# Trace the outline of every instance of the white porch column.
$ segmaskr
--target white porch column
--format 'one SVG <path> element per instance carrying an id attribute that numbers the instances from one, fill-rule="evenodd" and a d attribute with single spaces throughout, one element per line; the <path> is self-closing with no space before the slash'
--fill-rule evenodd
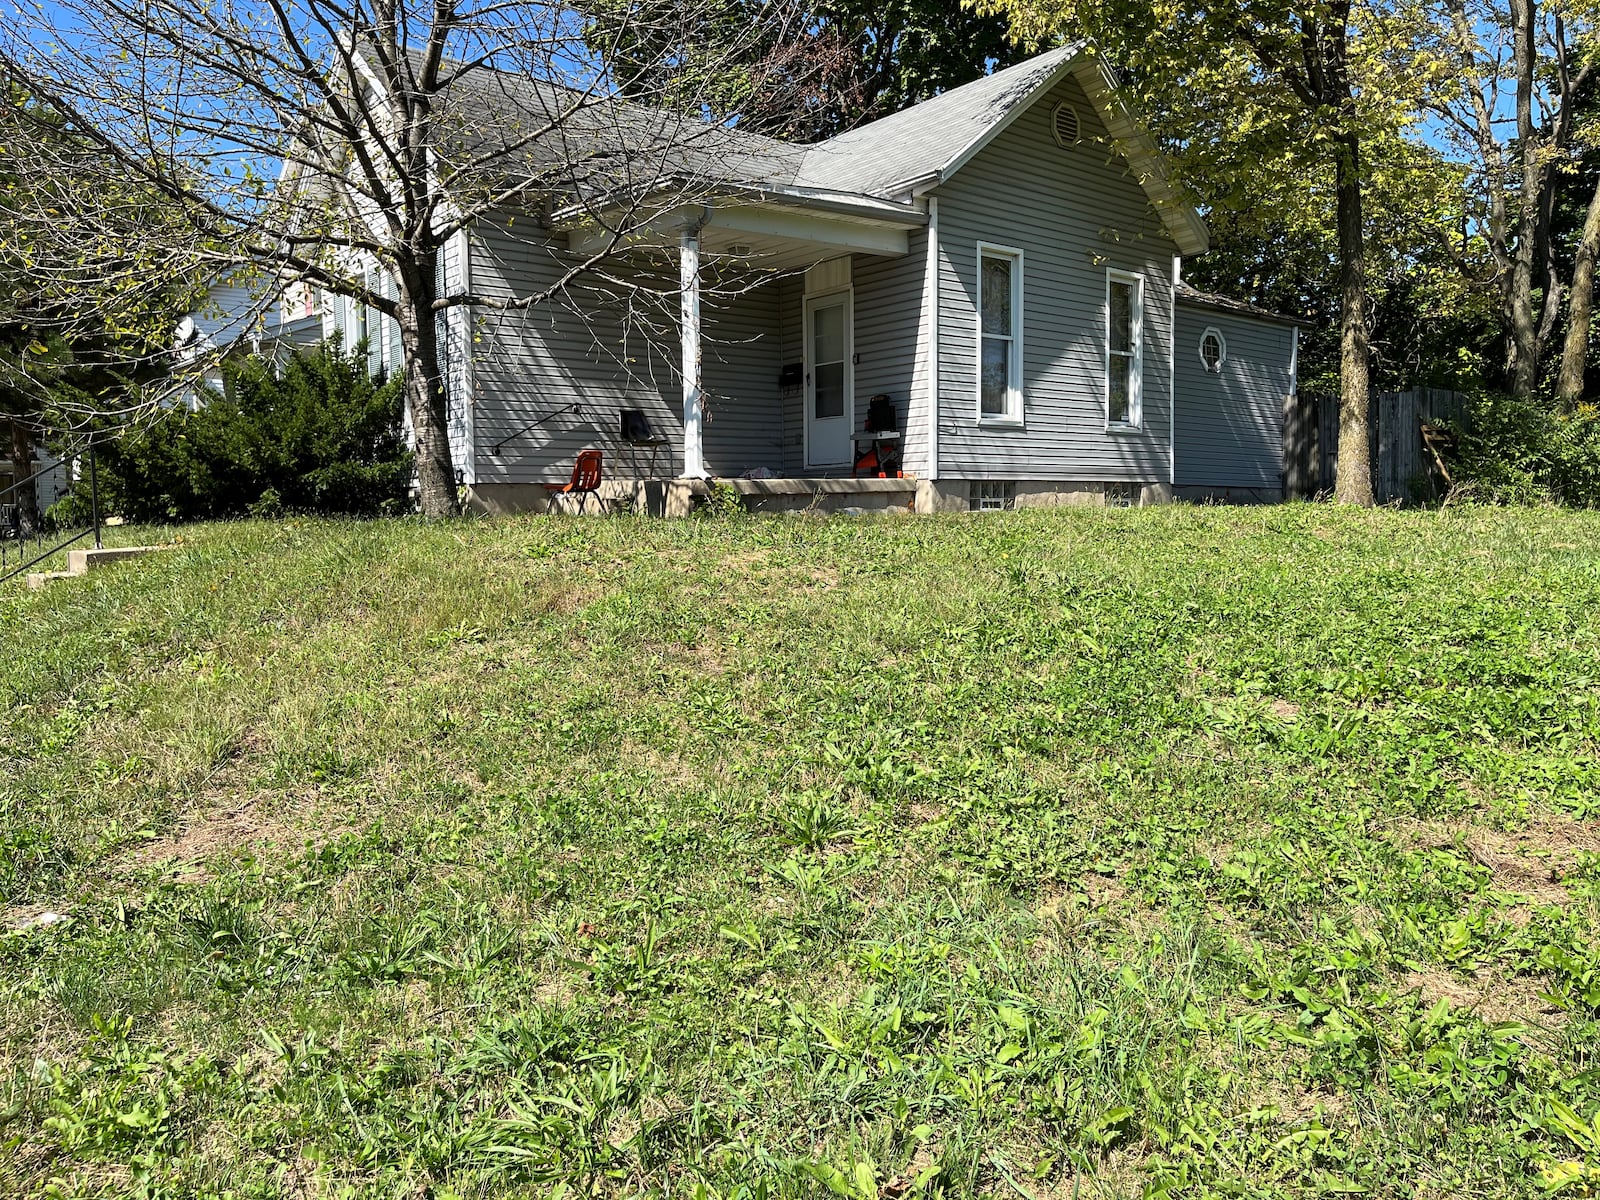
<path id="1" fill-rule="evenodd" d="M 702 368 L 700 290 L 700 232 L 698 224 L 684 228 L 681 234 L 680 247 L 681 320 L 684 425 L 684 477 L 706 478 L 703 455 L 702 404 L 703 387 Z"/>

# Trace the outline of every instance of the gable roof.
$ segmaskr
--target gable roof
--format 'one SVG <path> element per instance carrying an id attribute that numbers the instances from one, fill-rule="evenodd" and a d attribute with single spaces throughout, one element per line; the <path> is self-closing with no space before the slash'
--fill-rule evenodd
<path id="1" fill-rule="evenodd" d="M 805 185 L 880 194 L 906 190 L 909 183 L 924 181 L 950 166 L 970 147 L 983 141 L 1060 78 L 1061 70 L 1082 50 L 1082 42 L 1058 48 L 961 86 L 807 148 L 796 182 Z"/>
<path id="2" fill-rule="evenodd" d="M 1175 288 L 1175 298 L 1178 303 L 1192 306 L 1209 308 L 1294 326 L 1303 326 L 1307 323 L 1295 317 L 1275 312 L 1250 302 L 1199 290 L 1180 280 Z"/>
<path id="3" fill-rule="evenodd" d="M 1119 151 L 1128 159 L 1137 179 L 1182 254 L 1199 254 L 1209 247 L 1209 234 L 1199 215 L 1172 184 L 1163 155 L 1152 137 L 1117 95 L 1115 81 L 1087 41 L 1078 41 L 1045 53 L 808 148 L 796 180 L 799 184 L 887 195 L 923 191 L 949 179 L 1027 109 L 1071 74 L 1095 107 Z"/>
<path id="4" fill-rule="evenodd" d="M 1044 53 L 824 141 L 808 145 L 789 143 L 731 126 L 703 122 L 688 130 L 683 116 L 607 96 L 482 68 L 457 75 L 443 104 L 444 140 L 436 150 L 445 164 L 458 152 L 473 158 L 500 149 L 512 170 L 555 175 L 570 167 L 570 155 L 578 149 L 583 166 L 568 182 L 588 196 L 628 193 L 680 179 L 713 177 L 720 183 L 775 191 L 802 205 L 811 197 L 903 202 L 948 180 L 1017 118 L 1070 74 L 1083 88 L 1181 253 L 1198 254 L 1210 245 L 1204 222 L 1172 184 L 1159 147 L 1117 96 L 1113 78 L 1088 43 L 1079 41 Z M 545 142 L 527 135 L 539 128 L 556 130 Z"/>

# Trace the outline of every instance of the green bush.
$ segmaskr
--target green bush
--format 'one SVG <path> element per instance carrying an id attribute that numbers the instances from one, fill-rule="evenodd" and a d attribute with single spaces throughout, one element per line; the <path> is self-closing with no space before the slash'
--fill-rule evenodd
<path id="1" fill-rule="evenodd" d="M 1539 404 L 1520 401 L 1502 394 L 1487 393 L 1473 398 L 1467 420 L 1459 431 L 1456 464 L 1459 481 L 1470 486 L 1475 497 L 1494 503 L 1556 503 L 1574 507 L 1600 507 L 1600 408 L 1587 403 L 1570 412 L 1553 411 Z"/>
<path id="2" fill-rule="evenodd" d="M 106 446 L 103 455 L 105 507 L 133 521 L 148 522 L 304 512 L 375 516 L 405 510 L 414 461 L 405 445 L 402 426 L 403 388 L 400 378 L 371 379 L 364 368 L 362 355 L 348 356 L 327 344 L 296 355 L 280 366 L 257 358 L 224 365 L 224 393 L 196 410 L 178 409 Z"/>

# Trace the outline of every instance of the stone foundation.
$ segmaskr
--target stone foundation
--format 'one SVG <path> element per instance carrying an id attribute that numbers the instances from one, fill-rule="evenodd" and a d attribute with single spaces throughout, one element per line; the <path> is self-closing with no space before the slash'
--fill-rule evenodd
<path id="1" fill-rule="evenodd" d="M 1193 503 L 1239 505 L 1276 504 L 1284 501 L 1284 490 L 1280 487 L 1223 487 L 1204 485 L 1180 485 L 1174 490 L 1178 499 Z"/>
<path id="2" fill-rule="evenodd" d="M 1102 507 L 1107 504 L 1107 484 L 1102 482 L 1058 481 L 1015 481 L 1013 485 L 1013 504 L 1016 509 L 1092 506 Z M 971 511 L 971 482 L 966 480 L 924 480 L 918 482 L 916 508 L 919 513 Z M 1132 484 L 1137 490 L 1136 502 L 1140 507 L 1171 503 L 1174 498 L 1173 489 L 1166 483 Z"/>
<path id="3" fill-rule="evenodd" d="M 683 517 L 710 499 L 712 484 L 725 485 L 738 492 L 749 511 L 762 513 L 855 511 L 913 511 L 918 487 L 915 479 L 841 478 L 782 478 L 763 480 L 728 479 L 712 481 L 680 478 L 655 480 L 606 480 L 601 483 L 597 498 L 591 497 L 581 510 L 591 515 L 626 512 L 669 517 Z M 490 515 L 556 512 L 579 513 L 579 501 L 564 495 L 553 496 L 537 484 L 486 484 L 467 488 L 466 509 Z"/>

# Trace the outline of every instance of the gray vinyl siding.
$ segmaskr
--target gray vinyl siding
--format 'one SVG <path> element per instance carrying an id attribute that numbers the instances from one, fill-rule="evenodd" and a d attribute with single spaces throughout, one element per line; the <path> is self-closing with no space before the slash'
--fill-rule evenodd
<path id="1" fill-rule="evenodd" d="M 852 266 L 854 297 L 854 350 L 857 357 L 854 380 L 855 428 L 862 427 L 871 396 L 887 393 L 894 402 L 905 439 L 906 467 L 914 472 L 923 459 L 926 400 L 919 374 L 919 339 L 924 313 L 923 279 L 926 271 L 926 230 L 916 230 L 909 237 L 909 254 L 899 258 L 855 256 Z"/>
<path id="2" fill-rule="evenodd" d="M 1282 485 L 1282 403 L 1293 385 L 1291 367 L 1293 331 L 1290 326 L 1178 301 L 1177 312 L 1176 428 L 1177 432 L 1176 483 L 1180 486 L 1243 488 L 1275 488 Z M 1219 374 L 1206 372 L 1198 353 L 1201 336 L 1208 327 L 1219 329 L 1226 343 L 1226 356 Z"/>
<path id="3" fill-rule="evenodd" d="M 454 464 L 467 484 L 476 484 L 476 448 L 473 428 L 476 412 L 471 373 L 471 314 L 465 307 L 453 307 L 446 310 L 436 324 L 447 402 L 448 432 Z M 464 293 L 469 286 L 466 236 L 462 235 L 450 240 L 439 260 L 439 282 L 444 295 Z M 400 332 L 397 322 L 385 321 L 385 335 L 393 339 L 393 361 L 399 362 Z"/>
<path id="4" fill-rule="evenodd" d="M 596 276 L 583 278 L 547 302 L 517 313 L 486 309 L 476 313 L 472 365 L 478 483 L 549 483 L 568 477 L 577 452 L 594 446 L 606 452 L 606 472 L 613 477 L 673 476 L 682 470 L 682 398 L 679 368 L 679 323 L 676 262 L 666 254 L 657 262 L 608 267 L 615 282 Z M 719 297 L 716 280 L 708 280 L 703 308 L 703 370 L 706 389 L 704 439 L 707 467 L 715 475 L 735 475 L 757 465 L 779 470 L 786 436 L 779 395 L 781 300 L 779 283 Z M 538 291 L 552 285 L 571 261 L 564 248 L 526 220 L 480 222 L 473 228 L 471 267 L 475 293 L 506 298 Z M 654 432 L 671 442 L 657 453 L 620 443 L 620 414 L 621 408 L 643 409 Z M 556 416 L 495 450 L 496 445 L 541 415 L 553 413 L 576 401 L 583 411 Z"/>
<path id="5" fill-rule="evenodd" d="M 779 389 L 779 376 L 782 362 L 780 297 L 777 285 L 769 283 L 744 292 L 735 285 L 730 296 L 707 298 L 703 307 L 702 365 L 705 387 L 703 442 L 708 469 L 718 475 L 737 475 L 759 466 L 777 475 L 783 471 L 785 433 Z M 681 425 L 681 393 L 673 393 L 678 400 Z"/>
<path id="6" fill-rule="evenodd" d="M 779 303 L 780 365 L 804 364 L 805 352 L 803 326 L 804 285 L 803 276 L 791 273 L 774 283 Z M 780 389 L 782 444 L 782 474 L 792 478 L 806 475 L 804 460 L 804 384 L 798 386 Z"/>
<path id="7" fill-rule="evenodd" d="M 938 478 L 1159 482 L 1170 479 L 1172 265 L 1176 248 L 1126 162 L 1103 145 L 1104 131 L 1094 109 L 1075 81 L 1068 79 L 1035 103 L 938 191 L 940 265 Z M 1023 359 L 1024 429 L 981 426 L 976 422 L 978 245 L 981 241 L 1023 250 Z M 1143 427 L 1136 433 L 1106 431 L 1106 274 L 1108 267 L 1140 275 L 1143 282 Z M 1064 149 L 1055 143 L 1049 115 L 1061 99 L 1075 106 L 1085 135 L 1078 145 Z"/>

